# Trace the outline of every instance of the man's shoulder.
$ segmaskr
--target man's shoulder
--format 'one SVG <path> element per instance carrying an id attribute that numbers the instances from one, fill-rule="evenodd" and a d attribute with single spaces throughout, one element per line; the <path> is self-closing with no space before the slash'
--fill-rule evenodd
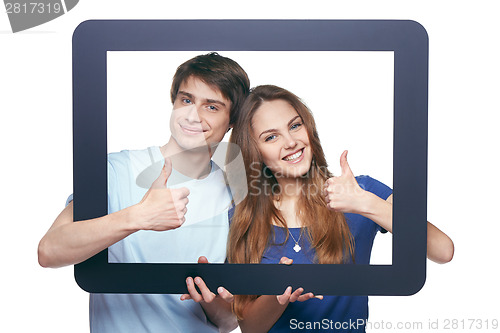
<path id="1" fill-rule="evenodd" d="M 115 152 L 109 153 L 107 157 L 110 164 L 115 165 L 150 165 L 154 163 L 159 159 L 158 155 L 162 153 L 159 152 L 159 147 L 149 147 L 144 149 L 138 150 L 123 150 L 119 152 Z"/>
<path id="2" fill-rule="evenodd" d="M 114 174 L 121 179 L 123 177 L 133 178 L 137 181 L 137 185 L 141 187 L 149 188 L 152 182 L 148 180 L 151 173 L 153 173 L 152 180 L 156 179 L 163 165 L 163 162 L 161 158 L 161 152 L 159 151 L 159 147 L 150 147 L 142 150 L 123 150 L 119 152 L 115 152 L 108 154 L 108 175 Z M 142 178 L 147 178 L 147 184 L 142 184 L 144 179 Z"/>
<path id="3" fill-rule="evenodd" d="M 154 146 L 143 149 L 129 150 L 122 150 L 118 152 L 114 152 L 108 153 L 108 160 L 117 161 L 126 159 L 127 160 L 133 159 L 134 160 L 150 159 L 156 157 L 159 151 L 159 147 Z"/>

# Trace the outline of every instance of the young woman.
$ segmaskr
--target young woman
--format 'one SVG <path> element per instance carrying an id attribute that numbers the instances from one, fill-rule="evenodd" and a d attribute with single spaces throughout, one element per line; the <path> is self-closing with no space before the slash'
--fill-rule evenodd
<path id="1" fill-rule="evenodd" d="M 286 90 L 275 86 L 266 85 L 254 88 L 242 107 L 241 114 L 234 127 L 230 141 L 241 148 L 247 175 L 248 195 L 236 208 L 230 229 L 227 258 L 230 263 L 303 263 L 340 264 L 344 263 L 369 264 L 372 245 L 376 232 L 392 231 L 392 190 L 378 181 L 367 176 L 355 177 L 348 164 L 346 150 L 341 157 L 342 174 L 336 178 L 329 173 L 312 114 L 297 96 Z M 298 322 L 309 322 L 326 320 L 341 324 L 368 318 L 368 298 L 364 296 L 329 296 L 314 298 L 312 293 L 303 294 L 303 288 L 292 291 L 289 286 L 283 295 L 235 296 L 233 307 L 243 332 L 289 332 L 292 318 Z M 447 262 L 453 257 L 453 243 L 445 234 L 429 223 L 428 228 L 428 257 L 437 262 Z M 364 331 L 364 326 L 360 325 L 356 331 Z"/>

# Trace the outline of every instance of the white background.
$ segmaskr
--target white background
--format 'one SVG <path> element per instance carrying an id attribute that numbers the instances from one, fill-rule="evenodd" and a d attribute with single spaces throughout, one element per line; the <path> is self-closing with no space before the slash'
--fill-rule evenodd
<path id="1" fill-rule="evenodd" d="M 72 192 L 71 47 L 72 32 L 80 22 L 89 19 L 409 19 L 420 22 L 429 33 L 430 51 L 429 90 L 429 141 L 428 218 L 453 238 L 456 247 L 455 258 L 447 265 L 428 264 L 427 281 L 420 293 L 410 297 L 370 297 L 370 320 L 380 325 L 390 323 L 395 327 L 398 322 L 422 322 L 424 330 L 398 329 L 404 332 L 429 332 L 428 323 L 439 319 L 442 329 L 445 320 L 465 320 L 466 329 L 472 319 L 500 319 L 497 302 L 499 296 L 497 264 L 499 221 L 495 208 L 498 204 L 499 141 L 498 124 L 500 80 L 500 55 L 497 1 L 301 1 L 133 1 L 119 0 L 112 1 L 82 0 L 73 10 L 58 19 L 22 33 L 11 34 L 6 13 L 0 14 L 0 139 L 2 155 L 1 168 L 1 229 L 0 251 L 2 266 L 0 278 L 1 297 L 4 307 L 0 328 L 1 332 L 88 332 L 88 295 L 74 283 L 72 266 L 56 270 L 38 267 L 36 252 L 38 242 L 62 208 L 68 194 Z M 372 173 L 354 160 L 359 153 L 350 147 L 350 161 L 355 173 Z M 327 108 L 332 102 L 328 96 L 318 96 Z M 328 157 L 334 167 L 337 150 Z M 340 151 L 345 147 L 334 147 Z"/>
<path id="2" fill-rule="evenodd" d="M 368 174 L 392 188 L 394 52 L 219 52 L 238 62 L 246 71 L 253 87 L 264 84 L 273 84 L 286 88 L 301 98 L 313 112 L 324 151 L 331 170 L 336 175 L 341 175 L 339 158 L 344 149 L 349 149 L 348 160 L 355 175 Z M 126 149 L 141 149 L 154 145 L 160 146 L 166 143 L 170 136 L 169 119 L 172 106 L 169 91 L 172 78 L 179 64 L 207 51 L 187 52 L 107 52 L 107 88 L 108 152 Z M 371 260 L 371 264 L 392 264 L 392 234 L 376 238 Z M 230 131 L 223 140 L 229 141 Z"/>

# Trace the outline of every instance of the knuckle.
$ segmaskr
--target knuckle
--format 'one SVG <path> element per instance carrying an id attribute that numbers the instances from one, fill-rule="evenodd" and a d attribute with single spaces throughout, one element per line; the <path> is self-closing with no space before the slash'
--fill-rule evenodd
<path id="1" fill-rule="evenodd" d="M 178 211 L 182 211 L 184 209 L 185 205 L 182 205 L 184 204 L 180 201 L 176 201 L 174 204 L 175 209 Z"/>

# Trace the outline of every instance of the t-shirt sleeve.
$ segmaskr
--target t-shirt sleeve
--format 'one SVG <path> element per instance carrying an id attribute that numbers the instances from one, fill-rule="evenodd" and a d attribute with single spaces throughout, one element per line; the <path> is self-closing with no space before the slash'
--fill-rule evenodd
<path id="1" fill-rule="evenodd" d="M 356 179 L 361 188 L 374 194 L 381 198 L 381 199 L 386 200 L 393 192 L 391 188 L 383 183 L 371 177 L 366 175 L 356 177 Z M 383 228 L 379 227 L 380 231 L 384 234 L 388 231 Z"/>
<path id="2" fill-rule="evenodd" d="M 379 181 L 369 176 L 363 175 L 364 176 L 360 176 L 356 177 L 356 179 L 361 188 L 372 193 L 385 200 L 389 197 L 392 193 L 393 192 L 391 188 Z"/>
<path id="3" fill-rule="evenodd" d="M 109 198 L 110 198 L 109 192 L 114 190 L 116 187 L 116 182 L 117 184 L 116 177 L 116 172 L 114 168 L 112 163 L 108 160 L 107 166 L 108 194 L 108 213 L 110 210 L 110 202 Z M 74 193 L 70 194 L 66 201 L 65 207 L 69 205 L 70 202 L 74 200 Z"/>
<path id="4" fill-rule="evenodd" d="M 65 207 L 68 206 L 71 201 L 73 201 L 73 194 L 70 194 L 66 201 Z"/>
<path id="5" fill-rule="evenodd" d="M 118 207 L 119 203 L 118 202 L 118 195 L 115 194 L 118 192 L 117 188 L 118 184 L 117 179 L 115 167 L 113 163 L 113 159 L 108 154 L 107 172 L 107 176 L 108 186 L 107 191 L 108 191 L 107 195 L 108 199 L 108 214 L 113 213 L 113 207 Z"/>

